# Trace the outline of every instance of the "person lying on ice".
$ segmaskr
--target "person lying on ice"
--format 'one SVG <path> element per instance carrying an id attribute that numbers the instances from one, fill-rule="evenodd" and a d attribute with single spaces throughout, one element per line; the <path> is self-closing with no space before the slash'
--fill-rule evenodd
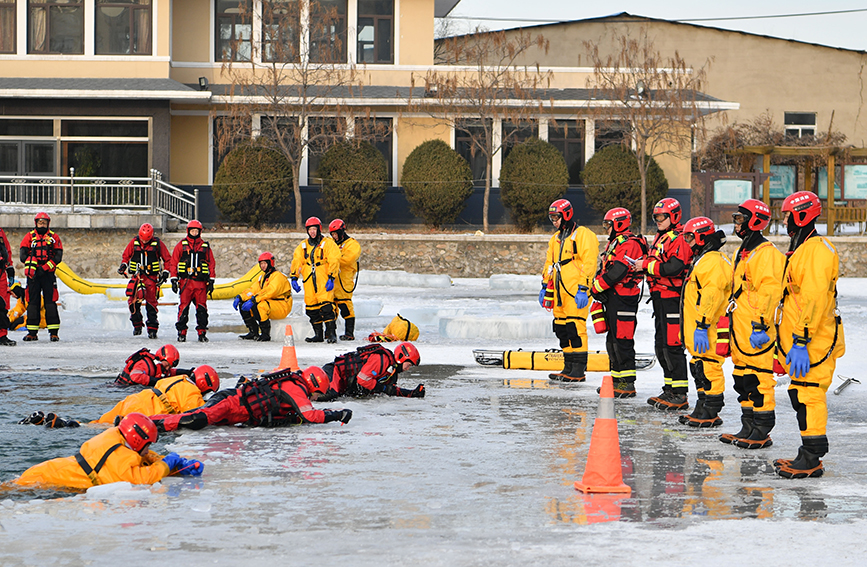
<path id="1" fill-rule="evenodd" d="M 114 408 L 91 423 L 96 424 L 116 424 L 123 417 L 132 413 L 141 413 L 148 416 L 163 414 L 178 414 L 204 406 L 203 395 L 209 392 L 216 392 L 220 385 L 218 373 L 210 366 L 203 365 L 195 368 L 190 375 L 181 375 L 164 378 L 158 381 L 155 386 L 128 396 L 119 402 Z M 23 424 L 44 425 L 49 428 L 68 427 L 76 427 L 80 424 L 73 420 L 65 420 L 52 413 L 45 414 L 39 410 L 18 423 Z"/>
<path id="2" fill-rule="evenodd" d="M 397 346 L 394 353 L 379 344 L 364 345 L 353 351 L 337 357 L 334 362 L 326 364 L 322 369 L 330 376 L 330 385 L 327 393 L 320 400 L 329 401 L 343 395 L 358 397 L 369 394 L 382 393 L 391 396 L 421 398 L 425 396 L 424 384 L 419 384 L 412 390 L 399 388 L 396 384 L 399 373 L 407 370 L 412 366 L 418 366 L 420 362 L 420 354 L 414 345 L 408 342 L 404 342 Z"/>
<path id="3" fill-rule="evenodd" d="M 204 407 L 177 415 L 157 415 L 152 418 L 161 430 L 172 431 L 182 428 L 197 430 L 210 425 L 245 425 L 253 427 L 274 427 L 307 423 L 326 423 L 337 421 L 348 423 L 353 415 L 350 409 L 332 410 L 315 410 L 311 403 L 328 390 L 328 378 L 321 368 L 312 366 L 302 371 L 282 370 L 261 376 L 254 381 L 241 377 L 236 388 L 223 390 L 211 397 Z"/>
<path id="4" fill-rule="evenodd" d="M 119 425 L 105 431 L 85 442 L 75 456 L 53 459 L 31 467 L 9 483 L 20 487 L 37 488 L 55 487 L 73 489 L 86 489 L 97 485 L 123 481 L 135 484 L 154 484 L 172 473 L 184 476 L 201 476 L 204 466 L 200 461 L 185 459 L 173 452 L 164 457 L 148 449 L 158 438 L 158 429 L 151 419 L 141 413 L 132 413 L 121 420 Z"/>
<path id="5" fill-rule="evenodd" d="M 189 375 L 193 372 L 176 369 L 179 362 L 179 352 L 173 345 L 168 344 L 159 348 L 155 353 L 151 353 L 148 348 L 143 348 L 131 355 L 125 362 L 125 366 L 116 379 L 115 384 L 123 386 L 138 385 L 149 387 L 155 386 L 158 380 L 164 377 L 173 376 L 184 373 Z"/>

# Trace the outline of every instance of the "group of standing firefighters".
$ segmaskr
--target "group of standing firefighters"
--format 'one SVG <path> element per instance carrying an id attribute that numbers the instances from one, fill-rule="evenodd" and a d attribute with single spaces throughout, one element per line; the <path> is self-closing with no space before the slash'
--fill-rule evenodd
<path id="1" fill-rule="evenodd" d="M 554 314 L 553 328 L 564 354 L 564 369 L 549 378 L 566 382 L 584 382 L 588 357 L 587 316 L 591 317 L 596 333 L 606 333 L 606 345 L 616 398 L 636 397 L 634 336 L 643 280 L 648 283 L 655 327 L 655 353 L 664 372 L 663 392 L 647 400 L 652 407 L 667 411 L 689 410 L 687 366 L 695 383 L 698 398 L 692 412 L 678 417 L 681 424 L 703 428 L 723 425 L 719 413 L 724 405 L 725 378 L 721 364 L 730 355 L 734 364 L 733 380 L 742 412 L 740 431 L 719 436 L 722 442 L 751 450 L 772 446 L 769 434 L 775 424 L 775 375 L 790 375 L 789 396 L 797 417 L 802 444 L 795 458 L 774 460 L 775 472 L 787 478 L 819 477 L 824 473 L 821 457 L 828 453 L 826 392 L 831 383 L 836 361 L 845 351 L 843 331 L 835 300 L 839 260 L 836 248 L 816 231 L 815 222 L 821 212 L 821 202 L 813 192 L 801 191 L 788 196 L 782 204 L 783 222 L 792 241 L 785 255 L 762 235 L 771 220 L 771 211 L 764 202 L 748 198 L 733 215 L 734 233 L 742 242 L 731 260 L 720 251 L 727 238 L 708 217 L 695 217 L 682 224 L 682 208 L 677 200 L 665 197 L 652 208 L 657 232 L 649 247 L 644 237 L 631 233 L 631 212 L 620 207 L 609 210 L 602 221 L 609 241 L 600 255 L 596 235 L 573 220 L 574 213 L 570 202 L 561 198 L 550 205 L 549 217 L 556 230 L 549 243 L 538 302 Z M 692 355 L 688 367 L 684 347 Z"/>

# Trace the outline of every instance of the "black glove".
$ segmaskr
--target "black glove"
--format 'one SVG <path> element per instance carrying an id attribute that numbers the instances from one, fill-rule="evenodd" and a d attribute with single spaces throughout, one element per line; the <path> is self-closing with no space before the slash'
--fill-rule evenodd
<path id="1" fill-rule="evenodd" d="M 207 286 L 207 290 L 208 294 L 213 294 L 214 290 L 214 286 L 215 284 L 214 279 L 209 279 Z"/>
<path id="2" fill-rule="evenodd" d="M 410 398 L 425 398 L 425 391 L 424 384 L 420 384 L 408 394 Z"/>
<path id="3" fill-rule="evenodd" d="M 186 375 L 190 377 L 192 377 L 195 370 L 195 367 L 190 367 L 192 368 L 186 369 L 180 368 L 176 369 L 176 375 Z"/>
<path id="4" fill-rule="evenodd" d="M 13 266 L 10 266 L 6 268 L 6 272 L 8 280 L 10 281 L 14 280 L 15 276 L 15 271 Z"/>
<path id="5" fill-rule="evenodd" d="M 171 281 L 171 288 L 174 293 L 178 293 L 179 288 L 178 283 L 178 278 L 172 278 Z"/>
<path id="6" fill-rule="evenodd" d="M 344 409 L 340 410 L 324 410 L 324 423 L 328 423 L 336 421 L 340 421 L 344 424 L 348 423 L 351 419 L 352 415 L 352 411 L 349 409 Z"/>
<path id="7" fill-rule="evenodd" d="M 45 417 L 43 411 L 37 411 L 19 421 L 18 424 L 25 424 L 42 425 L 45 421 Z"/>
<path id="8" fill-rule="evenodd" d="M 161 285 L 165 283 L 169 279 L 170 275 L 168 271 L 164 270 L 163 270 L 160 275 L 158 279 L 158 285 Z"/>
<path id="9" fill-rule="evenodd" d="M 117 271 L 118 274 L 124 277 L 128 277 L 126 271 L 127 273 L 128 265 L 125 263 L 121 263 Z"/>

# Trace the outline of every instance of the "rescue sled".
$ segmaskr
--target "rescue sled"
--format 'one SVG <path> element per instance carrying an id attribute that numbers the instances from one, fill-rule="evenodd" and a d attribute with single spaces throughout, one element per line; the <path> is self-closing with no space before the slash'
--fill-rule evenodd
<path id="1" fill-rule="evenodd" d="M 564 362 L 562 350 L 556 349 L 550 349 L 543 351 L 524 351 L 520 349 L 513 351 L 499 351 L 478 349 L 473 351 L 474 356 L 477 363 L 484 366 L 495 366 L 507 369 L 522 369 L 551 371 L 562 370 Z M 594 372 L 609 372 L 609 361 L 607 353 L 603 351 L 589 351 L 588 356 L 587 371 Z M 636 370 L 645 370 L 651 368 L 655 362 L 655 355 L 636 353 Z"/>

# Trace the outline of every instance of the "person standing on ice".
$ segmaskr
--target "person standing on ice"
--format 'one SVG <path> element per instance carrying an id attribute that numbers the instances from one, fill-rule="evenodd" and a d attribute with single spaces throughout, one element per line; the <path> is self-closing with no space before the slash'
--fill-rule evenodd
<path id="1" fill-rule="evenodd" d="M 314 331 L 314 336 L 305 338 L 305 342 L 321 342 L 336 343 L 336 310 L 334 300 L 335 295 L 334 288 L 340 265 L 341 252 L 334 240 L 323 237 L 321 222 L 317 217 L 309 217 L 305 224 L 308 238 L 302 241 L 295 250 L 290 270 L 291 284 L 295 292 L 302 292 L 298 281 L 300 277 L 303 283 L 306 312 Z M 323 324 L 325 328 L 323 335 Z"/>
<path id="2" fill-rule="evenodd" d="M 634 339 L 643 277 L 640 268 L 636 269 L 637 262 L 647 254 L 647 244 L 643 237 L 631 233 L 631 214 L 626 208 L 618 207 L 607 211 L 602 226 L 607 232 L 609 241 L 601 257 L 600 268 L 591 287 L 591 295 L 604 305 L 607 330 L 606 346 L 616 399 L 636 396 L 635 384 L 636 374 Z"/>
<path id="3" fill-rule="evenodd" d="M 204 407 L 178 415 L 157 415 L 152 417 L 160 430 L 171 431 L 183 428 L 196 430 L 215 425 L 245 425 L 253 427 L 270 427 L 339 421 L 344 424 L 349 422 L 353 413 L 350 409 L 332 410 L 315 410 L 310 401 L 319 399 L 328 389 L 328 378 L 321 368 L 312 366 L 302 371 L 282 370 L 261 376 L 253 381 L 242 377 L 236 388 L 223 390 L 211 397 Z"/>
<path id="4" fill-rule="evenodd" d="M 553 329 L 564 355 L 564 367 L 562 371 L 548 375 L 551 380 L 570 382 L 584 382 L 588 357 L 588 339 L 586 324 L 588 314 L 589 290 L 595 270 L 599 246 L 597 236 L 585 227 L 577 225 L 571 203 L 565 199 L 558 199 L 550 205 L 548 215 L 551 222 L 557 231 L 549 240 L 543 272 L 539 301 L 541 306 L 554 313 Z"/>
<path id="5" fill-rule="evenodd" d="M 654 206 L 653 218 L 657 226 L 657 233 L 647 255 L 642 260 L 641 267 L 649 286 L 653 309 L 655 332 L 655 353 L 663 370 L 664 382 L 662 394 L 647 399 L 648 404 L 662 410 L 686 410 L 688 406 L 688 382 L 686 357 L 681 337 L 680 304 L 684 278 L 693 255 L 692 250 L 682 236 L 682 210 L 679 202 L 672 198 L 664 198 Z"/>
<path id="6" fill-rule="evenodd" d="M 14 264 L 12 258 L 12 250 L 10 246 L 4 230 L 0 227 L 0 346 L 16 346 L 16 341 L 10 340 L 7 335 L 9 331 L 12 327 L 8 316 L 11 305 L 10 287 L 13 285 L 15 276 Z"/>
<path id="7" fill-rule="evenodd" d="M 184 476 L 201 476 L 204 466 L 200 461 L 184 459 L 174 452 L 164 457 L 148 449 L 158 438 L 158 429 L 151 419 L 141 413 L 132 413 L 121 420 L 117 427 L 113 427 L 85 442 L 75 456 L 54 459 L 31 467 L 10 483 L 20 487 L 33 488 L 52 488 L 87 489 L 93 486 L 117 482 L 128 482 L 134 484 L 154 484 L 170 474 L 178 474 Z"/>
<path id="8" fill-rule="evenodd" d="M 784 270 L 782 296 L 778 310 L 777 344 L 778 354 L 791 378 L 788 393 L 797 416 L 802 445 L 794 459 L 779 459 L 773 462 L 776 472 L 786 478 L 820 477 L 825 470 L 820 458 L 828 452 L 826 392 L 831 383 L 837 359 L 846 353 L 842 322 L 836 304 L 836 285 L 839 275 L 839 259 L 837 251 L 830 241 L 817 233 L 814 222 L 821 212 L 821 202 L 813 192 L 801 191 L 786 197 L 781 208 L 791 241 Z"/>
<path id="9" fill-rule="evenodd" d="M 196 307 L 196 328 L 199 342 L 207 342 L 208 318 L 207 299 L 209 293 L 214 293 L 215 259 L 209 243 L 201 238 L 203 226 L 200 221 L 193 219 L 187 224 L 187 236 L 176 245 L 173 251 L 171 265 L 172 278 L 171 283 L 173 292 L 179 293 L 178 319 L 176 325 L 179 342 L 185 342 L 188 328 L 190 303 L 194 303 Z"/>
<path id="10" fill-rule="evenodd" d="M 685 224 L 683 232 L 684 239 L 692 248 L 694 255 L 685 280 L 682 301 L 682 339 L 691 356 L 689 367 L 695 382 L 698 398 L 692 414 L 679 416 L 679 423 L 704 428 L 722 425 L 722 419 L 717 416 L 724 405 L 725 381 L 722 366 L 724 358 L 716 353 L 717 323 L 725 313 L 731 292 L 732 278 L 731 261 L 719 251 L 726 240 L 723 230 L 716 230 L 712 221 L 706 217 L 694 217 Z"/>
<path id="11" fill-rule="evenodd" d="M 247 335 L 241 335 L 239 339 L 266 342 L 271 341 L 271 320 L 286 318 L 291 311 L 293 303 L 288 279 L 284 274 L 276 270 L 276 260 L 273 254 L 269 252 L 263 252 L 258 259 L 259 267 L 263 272 L 249 288 L 234 298 L 233 307 L 240 312 L 243 320 L 249 331 Z"/>
<path id="12" fill-rule="evenodd" d="M 775 381 L 773 373 L 774 347 L 776 340 L 776 331 L 773 325 L 774 313 L 782 295 L 782 281 L 785 256 L 761 234 L 770 222 L 771 211 L 764 202 L 748 198 L 733 215 L 734 234 L 743 240 L 733 259 L 733 281 L 727 314 L 730 320 L 731 355 L 734 366 L 733 379 L 742 413 L 742 429 L 736 433 L 720 435 L 720 441 L 743 448 L 756 449 L 770 446 L 772 442 L 769 433 L 775 425 Z"/>
<path id="13" fill-rule="evenodd" d="M 330 385 L 327 392 L 321 399 L 328 401 L 344 395 L 359 397 L 370 394 L 383 393 L 390 396 L 414 398 L 425 398 L 424 384 L 418 384 L 414 390 L 403 389 L 397 386 L 398 375 L 411 367 L 420 365 L 420 355 L 413 343 L 403 342 L 395 348 L 394 353 L 379 344 L 366 345 L 346 354 L 336 357 L 334 362 L 326 364 L 323 369 L 330 377 Z"/>
<path id="14" fill-rule="evenodd" d="M 38 340 L 38 333 L 40 326 L 41 311 L 44 306 L 47 329 L 48 327 L 51 342 L 59 341 L 60 320 L 57 303 L 58 297 L 56 270 L 63 257 L 63 248 L 61 240 L 57 234 L 50 230 L 50 216 L 43 211 L 35 216 L 35 228 L 26 234 L 20 245 L 19 257 L 25 267 L 24 272 L 27 282 L 26 290 L 28 301 L 26 325 L 28 334 L 22 339 L 26 342 Z"/>
<path id="15" fill-rule="evenodd" d="M 154 227 L 149 223 L 143 223 L 140 228 L 137 236 L 130 241 L 122 255 L 122 262 L 116 272 L 122 276 L 132 278 L 127 292 L 130 296 L 130 320 L 133 326 L 133 336 L 141 335 L 144 324 L 141 309 L 141 304 L 136 296 L 137 287 L 143 286 L 143 300 L 146 305 L 148 338 L 156 339 L 159 326 L 158 309 L 159 287 L 168 280 L 171 257 L 165 244 L 158 238 L 154 236 Z"/>
<path id="16" fill-rule="evenodd" d="M 345 323 L 345 333 L 338 338 L 344 341 L 355 341 L 354 333 L 355 325 L 355 315 L 352 297 L 356 287 L 359 268 L 359 259 L 361 248 L 357 240 L 347 235 L 344 220 L 336 219 L 329 224 L 329 232 L 331 237 L 340 249 L 339 271 L 334 290 L 334 298 L 336 306 Z"/>

